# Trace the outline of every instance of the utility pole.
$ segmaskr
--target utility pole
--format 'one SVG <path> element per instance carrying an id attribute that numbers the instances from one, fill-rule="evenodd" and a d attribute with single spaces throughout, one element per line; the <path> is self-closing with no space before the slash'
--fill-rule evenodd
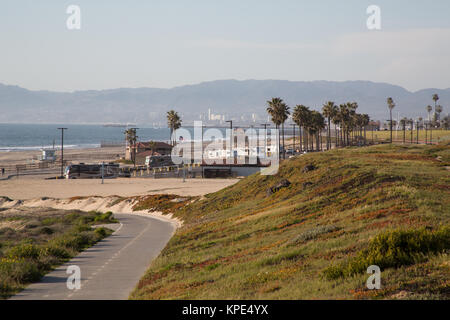
<path id="1" fill-rule="evenodd" d="M 267 126 L 270 124 L 265 123 L 260 125 L 264 126 L 265 137 L 264 146 L 264 157 L 267 158 Z"/>
<path id="2" fill-rule="evenodd" d="M 61 130 L 61 177 L 63 177 L 64 171 L 64 130 L 66 130 L 69 128 L 58 128 L 58 130 Z"/>

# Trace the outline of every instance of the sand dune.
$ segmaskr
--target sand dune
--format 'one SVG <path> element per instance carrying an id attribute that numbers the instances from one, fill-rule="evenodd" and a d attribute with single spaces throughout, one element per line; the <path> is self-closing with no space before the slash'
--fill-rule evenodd
<path id="1" fill-rule="evenodd" d="M 46 197 L 62 199 L 80 196 L 120 196 L 124 197 L 140 195 L 155 194 L 176 194 L 182 196 L 198 196 L 217 191 L 235 183 L 239 180 L 237 179 L 188 179 L 183 184 L 182 179 L 173 178 L 163 179 L 129 178 L 107 179 L 102 186 L 100 179 L 76 180 L 45 180 L 41 178 L 22 178 L 0 181 L 0 196 L 5 196 L 17 200 L 22 200 Z"/>

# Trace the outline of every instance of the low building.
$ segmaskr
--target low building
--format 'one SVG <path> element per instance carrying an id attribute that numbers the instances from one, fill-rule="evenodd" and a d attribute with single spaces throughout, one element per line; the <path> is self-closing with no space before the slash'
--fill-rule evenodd
<path id="1" fill-rule="evenodd" d="M 136 158 L 144 158 L 149 155 L 170 155 L 172 150 L 172 146 L 164 142 L 152 141 L 148 142 L 139 142 L 136 144 L 131 146 L 127 146 L 125 154 L 125 160 L 133 160 L 132 157 L 135 151 Z"/>

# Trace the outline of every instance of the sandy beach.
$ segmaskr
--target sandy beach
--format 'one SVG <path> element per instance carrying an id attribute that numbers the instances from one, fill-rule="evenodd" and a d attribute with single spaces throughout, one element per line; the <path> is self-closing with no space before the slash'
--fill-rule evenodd
<path id="1" fill-rule="evenodd" d="M 85 161 L 88 162 L 109 161 L 116 160 L 125 155 L 125 151 L 123 147 L 113 147 L 109 148 L 95 148 L 73 149 L 64 149 L 64 159 L 70 161 L 81 162 Z M 5 166 L 9 166 L 19 164 L 29 164 L 38 162 L 38 157 L 42 152 L 38 150 L 29 150 L 25 151 L 20 151 L 0 152 L 0 167 Z M 57 156 L 61 153 L 57 150 Z"/>
<path id="2" fill-rule="evenodd" d="M 188 179 L 183 184 L 182 179 L 174 178 L 155 179 L 151 178 L 129 178 L 107 179 L 102 186 L 100 179 L 75 180 L 45 180 L 44 178 L 55 174 L 48 175 L 30 175 L 12 178 L 8 180 L 0 180 L 0 196 L 6 196 L 15 200 L 25 200 L 46 197 L 62 199 L 79 196 L 133 196 L 160 193 L 169 193 L 181 195 L 197 196 L 217 191 L 235 183 L 239 179 Z M 124 148 L 96 148 L 94 149 L 69 149 L 64 151 L 65 159 L 71 159 L 75 162 L 83 162 L 92 163 L 115 160 L 124 155 Z M 18 164 L 30 163 L 39 155 L 40 151 L 19 151 L 15 152 L 0 152 L 0 166 L 12 166 Z"/>
<path id="3" fill-rule="evenodd" d="M 6 196 L 15 200 L 23 200 L 47 197 L 63 199 L 78 196 L 132 196 L 162 193 L 167 194 L 175 194 L 183 196 L 197 196 L 214 192 L 233 184 L 240 180 L 236 179 L 188 179 L 183 184 L 182 179 L 172 178 L 157 179 L 135 178 L 122 178 L 105 180 L 103 186 L 100 179 L 74 180 L 45 180 L 41 178 L 20 178 L 0 181 L 0 196 Z"/>

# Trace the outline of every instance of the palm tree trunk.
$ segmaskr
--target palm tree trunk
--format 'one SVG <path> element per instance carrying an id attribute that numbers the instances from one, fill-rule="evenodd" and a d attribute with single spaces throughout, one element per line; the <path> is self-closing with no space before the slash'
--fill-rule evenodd
<path id="1" fill-rule="evenodd" d="M 337 128 L 336 124 L 334 124 L 335 132 L 335 148 L 339 147 L 338 146 L 338 139 L 337 132 Z"/>
<path id="2" fill-rule="evenodd" d="M 283 150 L 283 159 L 285 159 L 285 146 L 284 131 L 284 123 L 282 123 L 282 134 Z"/>
<path id="3" fill-rule="evenodd" d="M 327 134 L 328 132 L 327 143 L 327 150 L 330 150 L 331 148 L 331 120 L 329 116 L 328 118 L 328 130 Z"/>
<path id="4" fill-rule="evenodd" d="M 300 148 L 300 152 L 302 152 L 302 128 L 303 127 L 299 126 L 299 136 Z"/>
<path id="5" fill-rule="evenodd" d="M 392 131 L 392 109 L 390 109 L 390 142 L 392 145 L 392 140 L 393 136 Z"/>

